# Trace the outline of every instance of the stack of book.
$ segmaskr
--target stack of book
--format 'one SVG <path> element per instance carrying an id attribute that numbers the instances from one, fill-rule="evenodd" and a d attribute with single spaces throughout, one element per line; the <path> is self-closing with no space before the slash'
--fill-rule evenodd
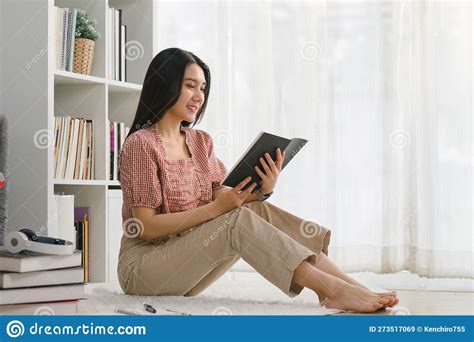
<path id="1" fill-rule="evenodd" d="M 94 168 L 94 133 L 92 120 L 88 120 L 80 118 L 74 118 L 65 116 L 55 117 L 55 139 L 54 153 L 55 179 L 72 179 L 87 180 L 94 179 L 95 175 Z"/>
<path id="2" fill-rule="evenodd" d="M 119 174 L 120 163 L 119 158 L 122 147 L 126 137 L 131 129 L 125 126 L 124 122 L 109 122 L 110 132 L 110 180 L 118 180 Z"/>
<path id="3" fill-rule="evenodd" d="M 56 63 L 56 68 L 60 70 L 73 71 L 74 44 L 75 42 L 75 32 L 77 13 L 77 9 L 71 8 L 61 8 L 54 6 L 55 30 Z"/>
<path id="4" fill-rule="evenodd" d="M 108 24 L 109 26 L 107 32 L 109 32 L 108 42 L 109 58 L 109 63 L 108 78 L 114 80 L 126 82 L 126 48 L 127 26 L 122 23 L 122 9 L 109 8 L 107 13 L 108 17 Z"/>
<path id="5" fill-rule="evenodd" d="M 82 266 L 82 252 L 76 251 L 70 255 L 49 255 L 23 251 L 14 255 L 2 248 L 0 252 L 0 315 L 71 315 L 77 313 L 77 303 L 79 299 L 85 299 L 84 292 L 84 270 Z"/>

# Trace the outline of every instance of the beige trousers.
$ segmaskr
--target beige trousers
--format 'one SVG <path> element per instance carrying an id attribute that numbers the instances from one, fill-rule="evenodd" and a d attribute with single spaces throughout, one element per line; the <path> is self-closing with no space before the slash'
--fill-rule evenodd
<path id="1" fill-rule="evenodd" d="M 227 271 L 241 257 L 260 274 L 290 297 L 294 297 L 301 292 L 302 287 L 292 282 L 294 271 L 305 260 L 315 265 L 317 256 L 322 252 L 327 255 L 330 238 L 330 230 L 310 221 L 306 221 L 267 202 L 252 201 L 216 218 L 203 223 L 172 238 L 162 245 L 135 238 L 122 237 L 118 266 L 118 276 L 120 285 L 125 293 L 140 295 L 158 295 L 193 296 L 203 291 Z"/>

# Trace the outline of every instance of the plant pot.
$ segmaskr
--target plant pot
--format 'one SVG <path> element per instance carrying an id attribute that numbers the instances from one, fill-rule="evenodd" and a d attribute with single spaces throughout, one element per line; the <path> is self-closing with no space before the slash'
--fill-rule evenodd
<path id="1" fill-rule="evenodd" d="M 74 50 L 73 67 L 73 72 L 86 75 L 90 75 L 92 66 L 94 51 L 95 42 L 93 40 L 81 38 L 75 38 Z"/>

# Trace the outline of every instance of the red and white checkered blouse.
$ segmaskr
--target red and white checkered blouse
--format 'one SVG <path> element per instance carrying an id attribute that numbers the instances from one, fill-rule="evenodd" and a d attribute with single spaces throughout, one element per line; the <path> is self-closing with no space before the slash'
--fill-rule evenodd
<path id="1" fill-rule="evenodd" d="M 215 155 L 212 138 L 207 132 L 197 129 L 181 126 L 181 131 L 185 132 L 185 140 L 192 158 L 177 160 L 168 160 L 161 140 L 154 125 L 135 132 L 127 138 L 123 146 L 120 157 L 120 181 L 123 195 L 122 218 L 124 223 L 133 217 L 132 210 L 134 206 L 153 208 L 158 213 L 170 213 L 190 210 L 206 204 L 212 202 L 212 192 L 222 187 L 220 183 L 227 173 L 227 169 L 220 159 Z"/>

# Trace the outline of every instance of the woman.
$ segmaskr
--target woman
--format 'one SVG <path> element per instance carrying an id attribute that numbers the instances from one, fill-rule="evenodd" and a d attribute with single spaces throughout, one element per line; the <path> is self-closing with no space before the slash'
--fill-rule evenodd
<path id="1" fill-rule="evenodd" d="M 121 241 L 118 270 L 120 284 L 125 293 L 141 295 L 177 295 L 192 296 L 201 292 L 216 280 L 241 257 L 263 276 L 290 297 L 297 296 L 305 286 L 314 291 L 325 306 L 331 308 L 369 312 L 398 304 L 396 293 L 374 293 L 344 273 L 327 257 L 330 231 L 318 225 L 315 236 L 306 237 L 299 233 L 303 220 L 265 201 L 276 185 L 284 156 L 279 150 L 275 162 L 267 154 L 256 169 L 263 182 L 259 192 L 252 193 L 256 183 L 241 191 L 250 180 L 244 180 L 233 189 L 220 185 L 226 174 L 226 168 L 215 154 L 210 134 L 190 127 L 202 120 L 210 92 L 211 78 L 208 66 L 192 53 L 172 47 L 159 53 L 152 61 L 147 72 L 133 125 L 123 147 L 120 159 L 120 178 L 123 195 L 123 211 L 124 235 Z"/>

